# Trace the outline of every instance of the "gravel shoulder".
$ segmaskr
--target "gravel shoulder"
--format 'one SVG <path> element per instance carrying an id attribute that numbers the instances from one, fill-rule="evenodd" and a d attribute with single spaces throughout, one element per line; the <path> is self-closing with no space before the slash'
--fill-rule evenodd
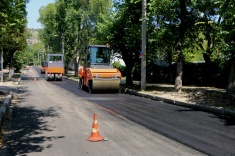
<path id="1" fill-rule="evenodd" d="M 158 84 L 148 84 L 145 92 L 148 93 L 164 98 L 175 100 L 192 104 L 195 104 L 208 106 L 223 107 L 223 108 L 235 110 L 235 102 L 234 104 L 235 99 L 235 95 L 232 96 L 228 98 L 226 94 L 226 90 L 224 89 L 217 88 L 211 87 L 207 87 L 187 86 L 183 86 L 182 92 L 180 93 L 175 92 L 175 90 L 174 85 Z"/>

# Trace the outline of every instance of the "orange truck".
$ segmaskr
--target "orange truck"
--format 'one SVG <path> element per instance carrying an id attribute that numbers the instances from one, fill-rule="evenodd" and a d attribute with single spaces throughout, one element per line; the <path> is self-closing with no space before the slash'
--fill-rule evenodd
<path id="1" fill-rule="evenodd" d="M 111 59 L 112 52 L 109 46 L 105 45 L 89 45 L 86 49 L 85 53 L 84 58 L 80 59 L 82 60 L 84 65 L 83 66 L 79 68 L 78 73 L 79 81 L 79 85 L 80 89 L 85 90 L 83 89 L 88 88 L 89 93 L 102 92 L 119 92 L 121 76 L 121 72 L 117 69 L 112 66 Z"/>
<path id="2" fill-rule="evenodd" d="M 64 55 L 62 54 L 49 54 L 48 53 L 47 58 L 45 69 L 45 78 L 47 81 L 52 80 L 57 80 L 62 81 L 62 77 L 64 74 Z"/>

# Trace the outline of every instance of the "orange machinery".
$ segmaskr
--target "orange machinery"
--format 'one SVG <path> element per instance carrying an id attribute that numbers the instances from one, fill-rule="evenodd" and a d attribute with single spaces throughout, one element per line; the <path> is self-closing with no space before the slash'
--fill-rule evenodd
<path id="1" fill-rule="evenodd" d="M 57 80 L 62 81 L 62 77 L 64 74 L 64 59 L 63 54 L 48 54 L 47 57 L 47 62 L 45 68 L 45 77 L 47 81 L 52 80 Z"/>
<path id="2" fill-rule="evenodd" d="M 110 46 L 102 45 L 89 45 L 86 50 L 85 56 L 81 60 L 85 61 L 83 66 L 79 68 L 78 73 L 79 81 L 79 85 L 80 89 L 83 89 L 88 88 L 89 93 L 100 92 L 118 92 L 120 87 L 121 74 L 119 70 L 113 67 L 111 63 L 111 57 L 112 53 L 110 48 L 108 47 Z"/>

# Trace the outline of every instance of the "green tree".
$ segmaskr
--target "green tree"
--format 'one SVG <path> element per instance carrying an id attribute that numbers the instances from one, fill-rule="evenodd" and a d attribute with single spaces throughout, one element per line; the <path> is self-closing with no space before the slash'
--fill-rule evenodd
<path id="1" fill-rule="evenodd" d="M 140 60 L 139 56 L 141 49 L 141 21 L 140 23 L 141 15 L 141 1 L 139 0 L 134 2 L 130 0 L 129 0 L 117 6 L 118 12 L 115 16 L 114 21 L 109 31 L 110 32 L 112 33 L 110 37 L 109 42 L 112 48 L 116 52 L 121 54 L 124 61 L 126 65 L 126 84 L 130 86 L 133 82 L 132 72 L 135 66 L 139 69 L 138 66 L 140 64 Z"/>
<path id="2" fill-rule="evenodd" d="M 185 0 L 154 0 L 149 4 L 149 8 L 152 16 L 153 16 L 157 19 L 155 21 L 158 29 L 160 29 L 158 33 L 161 33 L 162 37 L 165 37 L 164 41 L 167 43 L 162 45 L 168 47 L 167 55 L 169 62 L 173 59 L 177 65 L 175 83 L 175 87 L 178 92 L 181 92 L 182 88 L 183 67 L 183 63 L 188 52 L 186 51 L 193 45 L 188 40 L 191 36 L 192 32 L 194 32 L 194 24 L 196 17 L 196 11 L 194 7 L 193 1 Z"/>
<path id="3" fill-rule="evenodd" d="M 57 26 L 56 17 L 56 7 L 54 3 L 50 3 L 46 6 L 44 6 L 40 8 L 39 12 L 40 16 L 38 20 L 43 26 L 43 30 L 42 28 L 39 32 L 39 36 L 40 40 L 44 43 L 45 47 L 46 47 L 47 53 L 61 53 L 61 44 L 60 46 L 61 40 L 56 31 Z"/>
<path id="4" fill-rule="evenodd" d="M 37 42 L 39 43 L 32 44 L 29 42 L 26 48 L 22 49 L 21 51 L 17 51 L 14 55 L 14 66 L 17 71 L 19 71 L 22 69 L 23 65 L 33 65 L 31 64 L 37 65 L 41 63 L 41 62 L 45 57 L 44 44 L 41 42 Z M 38 31 L 40 30 L 34 29 L 27 29 L 25 32 L 25 36 L 29 39 L 34 40 L 38 39 Z"/>
<path id="5" fill-rule="evenodd" d="M 220 8 L 220 15 L 222 15 L 221 19 L 222 18 L 223 19 L 221 23 L 222 26 L 221 37 L 223 37 L 225 45 L 222 50 L 223 50 L 223 56 L 222 56 L 226 61 L 227 59 L 228 64 L 230 64 L 230 68 L 228 84 L 227 91 L 227 95 L 230 96 L 235 92 L 235 49 L 235 16 L 234 18 L 235 10 L 235 5 L 234 7 L 235 1 L 233 0 L 224 0 L 226 1 L 219 0 Z"/>
<path id="6" fill-rule="evenodd" d="M 3 0 L 0 5 L 0 10 L 1 8 L 0 15 L 0 44 L 3 49 L 5 56 L 5 66 L 7 62 L 8 63 L 10 71 L 9 73 L 9 77 L 11 77 L 14 71 L 14 64 L 13 59 L 14 53 L 23 49 L 26 47 L 26 40 L 25 31 L 27 21 L 26 18 L 27 13 L 26 10 L 26 5 L 28 1 L 26 0 L 8 0 L 10 1 Z"/>
<path id="7" fill-rule="evenodd" d="M 56 14 L 55 23 L 58 36 L 62 36 L 63 34 L 65 45 L 65 63 L 67 67 L 71 59 L 74 59 L 75 69 L 75 75 L 77 75 L 78 67 L 77 54 L 82 55 L 82 53 L 88 44 L 104 44 L 102 43 L 98 43 L 102 40 L 97 36 L 98 31 L 97 26 L 97 22 L 102 22 L 102 18 L 100 16 L 108 13 L 108 11 L 111 1 L 98 0 L 92 0 L 88 2 L 84 0 L 79 1 L 73 0 L 57 0 L 56 3 Z"/>
<path id="8" fill-rule="evenodd" d="M 78 73 L 78 66 L 79 62 L 77 60 L 78 54 L 81 55 L 82 55 L 82 51 L 84 50 L 86 45 L 88 41 L 87 27 L 85 22 L 86 20 L 87 14 L 85 11 L 86 6 L 89 5 L 84 1 L 77 1 L 71 0 L 66 2 L 66 15 L 65 19 L 66 25 L 66 33 L 67 43 L 68 41 L 67 47 L 68 55 L 66 56 L 68 59 L 68 64 L 72 58 L 75 66 L 75 75 L 76 77 Z"/>

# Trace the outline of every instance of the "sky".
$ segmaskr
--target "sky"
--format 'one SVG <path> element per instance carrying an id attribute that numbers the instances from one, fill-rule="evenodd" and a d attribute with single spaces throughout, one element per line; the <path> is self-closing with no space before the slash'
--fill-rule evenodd
<path id="1" fill-rule="evenodd" d="M 27 15 L 27 19 L 28 23 L 27 24 L 27 28 L 32 28 L 37 29 L 42 28 L 42 25 L 39 23 L 37 21 L 40 16 L 39 13 L 39 9 L 43 6 L 47 6 L 47 4 L 51 3 L 55 3 L 55 0 L 30 0 L 28 4 L 27 5 L 27 9 L 26 9 L 28 14 Z"/>

